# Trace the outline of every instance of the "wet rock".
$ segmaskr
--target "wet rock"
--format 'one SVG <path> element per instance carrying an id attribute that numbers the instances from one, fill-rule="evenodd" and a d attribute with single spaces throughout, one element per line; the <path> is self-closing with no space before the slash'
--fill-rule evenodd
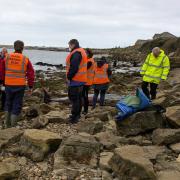
<path id="1" fill-rule="evenodd" d="M 170 145 L 170 147 L 174 152 L 179 153 L 180 153 L 180 143 L 178 143 Z"/>
<path id="2" fill-rule="evenodd" d="M 147 132 L 151 130 L 164 127 L 164 121 L 162 115 L 159 113 L 154 112 L 156 111 L 143 111 L 135 114 L 122 121 L 117 121 L 117 129 L 118 133 L 126 136 L 131 135 L 138 135 L 138 134 Z"/>
<path id="3" fill-rule="evenodd" d="M 67 121 L 68 116 L 67 112 L 63 111 L 50 111 L 49 113 L 44 116 L 45 117 L 48 119 L 49 123 L 66 123 Z"/>
<path id="4" fill-rule="evenodd" d="M 81 133 L 76 135 L 71 136 L 64 140 L 63 141 L 60 147 L 56 153 L 54 155 L 54 169 L 62 169 L 68 165 L 75 167 L 76 167 L 81 164 L 91 165 L 89 166 L 93 167 L 97 167 L 98 157 L 100 153 L 100 149 L 101 147 L 99 142 L 97 142 L 93 136 L 83 133 Z"/>
<path id="5" fill-rule="evenodd" d="M 163 144 L 166 145 L 173 144 L 179 142 L 180 142 L 180 129 L 158 129 L 154 131 L 153 130 L 152 140 L 154 144 L 158 144 L 159 145 Z"/>
<path id="6" fill-rule="evenodd" d="M 169 122 L 170 123 L 174 126 L 176 127 L 180 127 L 180 106 L 171 106 L 173 107 L 168 107 L 166 111 L 166 116 Z"/>
<path id="7" fill-rule="evenodd" d="M 21 135 L 22 137 L 23 131 L 16 128 L 7 128 L 9 129 L 0 130 L 0 148 L 1 148 L 11 143 L 14 143 L 20 140 Z"/>
<path id="8" fill-rule="evenodd" d="M 111 152 L 102 152 L 100 155 L 100 159 L 99 166 L 100 168 L 107 171 L 111 171 L 111 167 L 109 166 L 109 162 L 111 159 L 113 155 L 113 153 Z"/>
<path id="9" fill-rule="evenodd" d="M 119 179 L 131 179 L 133 176 L 133 178 L 141 180 L 146 179 L 152 180 L 156 179 L 155 173 L 153 169 L 153 165 L 149 159 L 148 160 L 147 154 L 142 147 L 134 145 L 129 145 L 115 149 L 114 155 L 110 161 L 110 164 L 113 171 L 115 172 Z"/>
<path id="10" fill-rule="evenodd" d="M 79 132 L 85 132 L 89 134 L 93 135 L 102 131 L 103 127 L 103 122 L 96 118 L 90 118 L 86 119 L 86 120 L 79 123 L 77 129 Z"/>
<path id="11" fill-rule="evenodd" d="M 40 116 L 32 120 L 32 127 L 36 129 L 39 129 L 45 127 L 49 122 L 49 120 L 44 116 Z"/>
<path id="12" fill-rule="evenodd" d="M 162 171 L 158 172 L 158 180 L 179 180 L 180 178 L 180 172 L 175 170 L 165 170 L 167 171 Z"/>
<path id="13" fill-rule="evenodd" d="M 112 150 L 118 146 L 121 141 L 122 138 L 118 136 L 116 136 L 110 132 L 99 132 L 101 133 L 97 133 L 95 136 L 95 137 L 97 140 L 98 141 L 101 143 L 104 148 L 108 150 Z"/>
<path id="14" fill-rule="evenodd" d="M 5 159 L 3 162 L 0 162 L 0 179 L 3 180 L 9 179 L 18 178 L 20 172 L 20 168 L 17 163 L 13 160 L 10 161 Z"/>
<path id="15" fill-rule="evenodd" d="M 42 161 L 47 154 L 52 151 L 55 151 L 58 147 L 60 144 L 62 139 L 61 138 L 58 134 L 43 130 L 30 129 L 26 129 L 23 136 L 21 139 L 20 145 L 20 150 L 21 150 L 20 154 L 26 156 L 30 158 L 34 161 Z"/>

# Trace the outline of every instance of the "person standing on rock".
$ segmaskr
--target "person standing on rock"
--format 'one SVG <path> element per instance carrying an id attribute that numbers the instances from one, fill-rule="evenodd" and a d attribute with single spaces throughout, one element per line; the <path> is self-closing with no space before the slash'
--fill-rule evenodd
<path id="1" fill-rule="evenodd" d="M 1 106 L 0 110 L 3 111 L 4 111 L 5 101 L 6 96 L 4 87 L 4 83 L 3 78 L 4 80 L 4 74 L 1 72 L 3 72 L 2 68 L 3 70 L 3 66 L 5 58 L 8 52 L 6 48 L 2 48 L 2 50 L 0 54 L 0 81 L 1 85 L 2 85 L 0 90 L 1 92 Z"/>
<path id="2" fill-rule="evenodd" d="M 33 66 L 30 61 L 27 57 L 22 54 L 24 48 L 24 44 L 22 41 L 18 40 L 14 42 L 14 46 L 15 52 L 7 55 L 4 62 L 3 69 L 5 85 L 6 100 L 5 105 L 5 128 L 13 127 L 16 126 L 16 125 L 21 113 L 23 103 L 23 99 L 26 86 L 27 82 L 28 83 L 29 89 L 29 94 L 31 94 L 34 83 L 34 76 L 35 78 Z"/>
<path id="3" fill-rule="evenodd" d="M 153 48 L 152 53 L 149 54 L 146 59 L 141 69 L 140 74 L 143 75 L 142 89 L 145 94 L 148 98 L 152 100 L 156 98 L 158 84 L 159 84 L 161 80 L 166 80 L 169 73 L 170 68 L 170 64 L 168 56 L 164 53 L 165 52 L 158 47 L 154 47 L 156 48 Z M 150 90 L 149 92 L 148 86 L 150 83 Z"/>
<path id="4" fill-rule="evenodd" d="M 86 49 L 86 53 L 88 57 L 87 68 L 87 82 L 83 87 L 83 93 L 84 109 L 83 113 L 85 116 L 88 112 L 89 102 L 89 98 L 88 96 L 90 87 L 92 86 L 94 77 L 94 66 L 95 62 L 93 58 L 93 55 L 92 50 L 88 49 Z"/>
<path id="5" fill-rule="evenodd" d="M 109 86 L 109 81 L 110 83 L 109 77 L 111 76 L 112 72 L 109 66 L 106 61 L 106 59 L 107 58 L 103 57 L 95 63 L 95 71 L 93 83 L 94 90 L 93 103 L 93 110 L 96 106 L 97 100 L 100 93 L 100 106 L 102 106 L 104 105 L 105 97 L 106 92 Z"/>
<path id="6" fill-rule="evenodd" d="M 68 95 L 72 105 L 71 114 L 72 114 L 69 119 L 70 123 L 77 123 L 79 120 L 81 115 L 82 105 L 82 98 L 83 86 L 86 84 L 87 80 L 87 55 L 84 49 L 79 46 L 79 44 L 78 40 L 74 39 L 73 39 L 69 41 L 69 46 L 70 52 L 66 60 L 66 74 L 68 86 Z"/>

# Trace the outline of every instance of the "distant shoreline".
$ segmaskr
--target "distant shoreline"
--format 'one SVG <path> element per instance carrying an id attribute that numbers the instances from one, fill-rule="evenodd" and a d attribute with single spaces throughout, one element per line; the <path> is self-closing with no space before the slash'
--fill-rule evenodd
<path id="1" fill-rule="evenodd" d="M 69 52 L 68 48 L 62 47 L 47 47 L 41 46 L 43 47 L 37 46 L 25 46 L 25 50 L 39 50 L 48 51 L 63 52 Z M 100 49 L 90 48 L 93 50 L 94 54 L 109 54 L 109 53 L 111 49 Z M 13 46 L 11 45 L 0 45 L 0 49 L 1 48 L 5 47 L 9 49 L 13 49 Z"/>

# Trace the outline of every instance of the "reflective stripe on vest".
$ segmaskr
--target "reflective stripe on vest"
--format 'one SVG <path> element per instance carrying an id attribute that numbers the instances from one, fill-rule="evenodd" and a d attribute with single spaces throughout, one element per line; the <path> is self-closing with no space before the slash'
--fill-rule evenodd
<path id="1" fill-rule="evenodd" d="M 75 52 L 79 52 L 81 53 L 82 59 L 78 69 L 78 71 L 72 79 L 72 80 L 82 82 L 87 82 L 87 56 L 85 50 L 83 48 L 79 48 L 77 49 L 76 49 L 70 53 L 67 57 L 66 62 L 66 74 L 68 74 L 70 67 L 70 61 L 72 56 Z"/>
<path id="2" fill-rule="evenodd" d="M 151 54 L 150 54 L 147 62 L 144 63 L 147 64 L 149 66 L 159 68 L 171 68 L 168 66 L 163 66 L 164 61 L 166 57 L 166 55 L 164 56 L 159 66 L 157 65 L 151 64 L 149 63 L 151 56 Z"/>
<path id="3" fill-rule="evenodd" d="M 16 73 L 25 73 L 25 62 L 26 58 L 27 57 L 23 56 L 22 66 L 21 70 L 17 70 L 8 68 L 9 58 L 10 60 L 10 55 L 8 55 L 6 61 L 6 71 L 10 71 Z"/>

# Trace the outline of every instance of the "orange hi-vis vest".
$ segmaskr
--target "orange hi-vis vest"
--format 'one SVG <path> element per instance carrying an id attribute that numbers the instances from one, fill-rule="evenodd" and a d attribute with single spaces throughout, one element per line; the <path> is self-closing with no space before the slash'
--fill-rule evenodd
<path id="1" fill-rule="evenodd" d="M 5 63 L 5 85 L 14 86 L 25 86 L 26 84 L 26 75 L 28 60 L 25 56 L 19 53 L 11 53 L 6 56 Z"/>
<path id="2" fill-rule="evenodd" d="M 108 77 L 107 71 L 108 69 L 108 64 L 105 64 L 101 67 L 97 67 L 97 63 L 95 66 L 95 73 L 94 77 L 93 84 L 103 84 L 111 82 L 110 81 Z"/>
<path id="3" fill-rule="evenodd" d="M 95 71 L 94 72 L 95 68 L 94 69 L 95 62 L 93 58 L 91 58 L 87 60 L 89 61 L 87 62 L 91 62 L 92 64 L 90 68 L 88 69 L 87 70 L 87 81 L 86 85 L 89 86 L 90 86 L 94 83 L 93 82 Z"/>
<path id="4" fill-rule="evenodd" d="M 66 63 L 66 74 L 68 74 L 70 67 L 70 62 L 72 55 L 76 52 L 80 52 L 82 57 L 81 63 L 80 63 L 78 72 L 76 74 L 73 78 L 72 80 L 75 81 L 83 82 L 87 82 L 87 56 L 85 50 L 82 48 L 78 48 L 74 50 L 67 56 Z"/>

